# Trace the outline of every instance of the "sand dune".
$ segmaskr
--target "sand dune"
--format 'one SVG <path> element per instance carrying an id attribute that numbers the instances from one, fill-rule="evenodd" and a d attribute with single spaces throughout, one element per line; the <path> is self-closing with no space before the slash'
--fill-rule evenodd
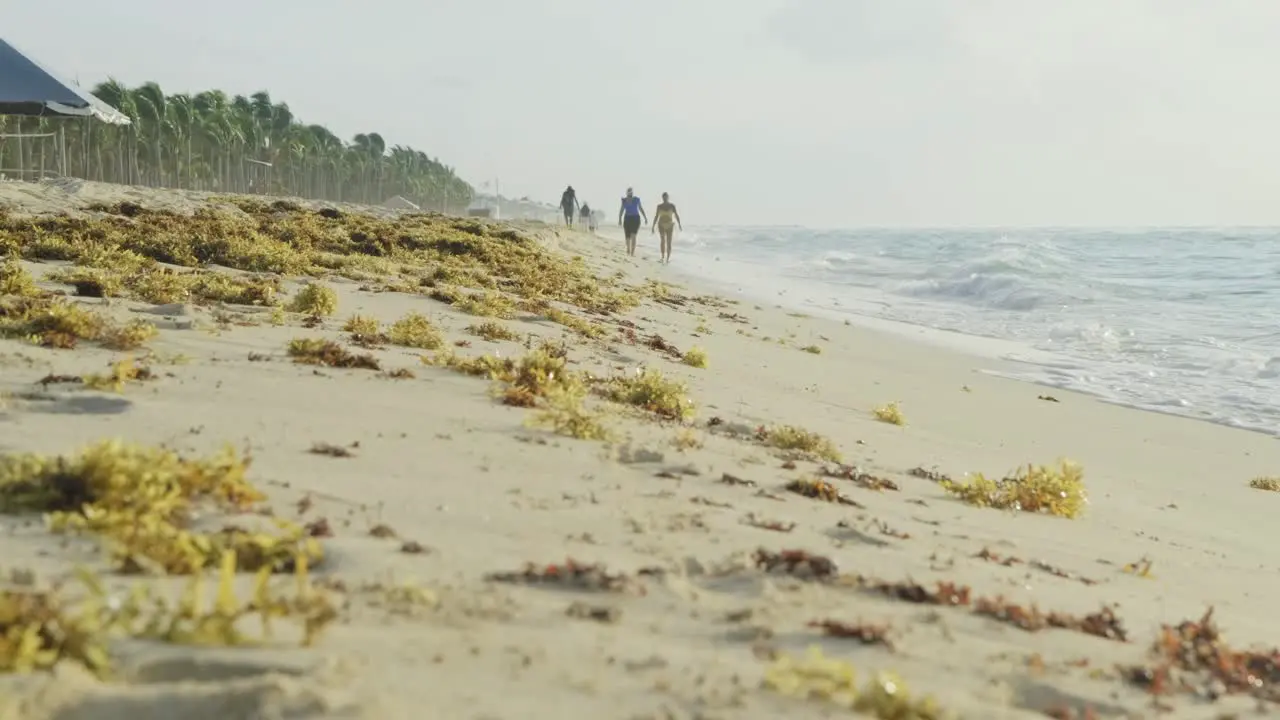
<path id="1" fill-rule="evenodd" d="M 125 354 L 92 346 L 56 351 L 16 339 L 0 340 L 0 452 L 68 453 L 109 437 L 204 456 L 229 443 L 252 453 L 250 475 L 278 516 L 331 525 L 317 579 L 341 610 L 313 647 L 297 649 L 287 628 L 265 647 L 203 649 L 136 640 L 115 641 L 119 678 L 108 683 L 67 662 L 51 673 L 0 676 L 0 718 L 722 718 L 835 717 L 844 712 L 827 702 L 785 696 L 763 683 L 771 664 L 815 645 L 858 668 L 860 685 L 887 670 L 955 716 L 977 718 L 1043 717 L 1049 710 L 1091 707 L 1098 717 L 1154 717 L 1153 696 L 1118 668 L 1145 664 L 1162 625 L 1197 619 L 1210 607 L 1233 647 L 1275 643 L 1271 520 L 1280 497 L 1248 487 L 1250 477 L 1278 473 L 1280 450 L 1271 438 L 1179 418 L 1134 411 L 1063 393 L 980 374 L 974 358 L 740 298 L 712 299 L 689 278 L 617 317 L 582 316 L 608 330 L 592 341 L 527 312 L 504 322 L 520 340 L 489 342 L 465 330 L 480 319 L 418 293 L 363 291 L 369 282 L 329 276 L 340 309 L 316 327 L 294 314 L 275 326 L 264 308 L 73 298 L 122 322 L 145 317 L 161 329 L 137 356 L 155 376 L 115 392 L 36 382 L 45 376 L 98 374 Z M 285 352 L 295 337 L 348 341 L 341 324 L 354 313 L 392 322 L 412 311 L 429 315 L 460 356 L 519 356 L 539 340 L 565 340 L 571 369 L 609 378 L 650 368 L 687 383 L 697 412 L 683 427 L 591 397 L 617 441 L 584 441 L 525 426 L 533 411 L 495 402 L 490 382 L 420 361 L 429 351 L 385 344 L 370 350 L 383 372 L 297 364 Z M 1000 477 L 1027 463 L 1053 464 L 1062 456 L 1082 465 L 1090 502 L 1079 519 L 971 507 L 913 469 Z M 112 588 L 146 581 L 113 577 L 93 539 L 52 535 L 29 517 L 5 516 L 0 571 L 30 570 L 40 586 L 88 565 Z M 0 205 L 13 213 L 86 212 L 94 202 L 121 202 L 190 213 L 210 198 L 156 189 L 0 184 Z M 828 437 L 857 472 L 889 481 L 893 488 L 869 489 L 852 468 L 830 481 L 850 503 L 824 502 L 787 492 L 786 483 L 838 468 L 832 461 L 788 460 L 752 438 L 757 427 L 791 424 Z M 542 243 L 630 286 L 672 271 L 623 257 L 618 239 L 533 227 Z M 978 597 L 1084 617 L 1114 605 L 1125 640 L 1052 626 L 1034 631 L 975 612 Z M 571 559 L 627 576 L 535 585 L 487 577 Z M 969 605 L 924 604 L 877 591 L 870 580 L 969 586 Z M 1172 677 L 1159 701 L 1186 718 L 1249 710 L 1256 702 L 1239 692 L 1213 703 L 1176 689 Z M 754 553 L 803 550 L 834 562 L 839 577 L 809 577 L 818 565 L 763 571 Z M 809 623 L 826 620 L 886 627 L 883 641 L 828 637 Z M 655 334 L 681 350 L 705 348 L 709 367 L 695 368 L 645 344 Z M 898 400 L 907 425 L 878 422 L 871 409 Z M 318 442 L 350 450 L 348 458 L 310 451 Z M 1190 687 L 1210 687 L 1207 674 L 1182 673 Z M 39 280 L 58 264 L 22 263 Z M 1151 572 L 1125 572 L 1145 560 Z"/>

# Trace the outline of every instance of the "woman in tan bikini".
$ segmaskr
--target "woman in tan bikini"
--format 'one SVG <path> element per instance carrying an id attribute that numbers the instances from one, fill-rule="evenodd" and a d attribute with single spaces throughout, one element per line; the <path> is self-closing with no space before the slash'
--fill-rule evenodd
<path id="1" fill-rule="evenodd" d="M 676 226 L 683 230 L 681 220 L 675 205 L 669 201 L 669 194 L 665 192 L 661 195 L 662 201 L 657 207 L 651 235 L 655 230 L 660 233 L 661 252 L 662 256 L 660 262 L 669 263 L 670 259 L 673 233 Z"/>

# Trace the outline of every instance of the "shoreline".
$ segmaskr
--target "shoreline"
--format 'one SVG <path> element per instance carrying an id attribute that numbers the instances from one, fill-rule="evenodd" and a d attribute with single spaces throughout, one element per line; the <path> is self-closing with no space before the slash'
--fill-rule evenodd
<path id="1" fill-rule="evenodd" d="M 199 650 L 166 642 L 133 641 L 122 681 L 95 681 L 67 661 L 52 675 L 0 676 L 0 717 L 46 720 L 71 712 L 122 720 L 179 707 L 199 718 L 289 712 L 316 718 L 414 718 L 427 706 L 441 717 L 532 718 L 559 706 L 562 717 L 721 718 L 827 717 L 832 706 L 780 693 L 783 656 L 799 658 L 813 645 L 856 666 L 860 688 L 882 671 L 899 673 L 914 697 L 933 695 L 941 707 L 968 718 L 1034 718 L 1063 707 L 1113 716 L 1148 712 L 1153 695 L 1113 667 L 1143 665 L 1162 625 L 1200 618 L 1209 605 L 1234 647 L 1280 642 L 1270 621 L 1271 495 L 1247 486 L 1252 477 L 1278 473 L 1280 450 L 1270 437 L 1188 418 L 1113 405 L 1081 393 L 1055 390 L 1049 402 L 1033 383 L 982 374 L 966 354 L 813 314 L 802 317 L 624 257 L 620 240 L 527 223 L 562 257 L 581 256 L 604 290 L 647 287 L 637 308 L 605 314 L 567 311 L 604 335 L 588 338 L 541 309 L 490 319 L 428 297 L 440 287 L 380 288 L 378 276 L 321 279 L 336 292 L 337 311 L 314 322 L 292 313 L 275 325 L 267 308 L 190 302 L 157 315 L 157 302 L 67 298 L 119 319 L 154 319 L 149 379 L 126 382 L 120 393 L 36 383 L 44 374 L 87 376 L 126 354 L 86 344 L 73 350 L 46 349 L 17 339 L 0 340 L 0 387 L 18 401 L 0 413 L 3 452 L 66 453 L 113 435 L 202 457 L 227 443 L 252 451 L 248 474 L 279 518 L 327 522 L 326 557 L 312 574 L 341 609 L 314 646 Z M 551 400 L 539 395 L 531 408 L 505 406 L 494 397 L 502 385 L 420 357 L 519 358 L 543 341 L 567 351 L 563 373 L 595 377 L 584 406 L 616 435 L 612 442 L 576 439 L 526 425 Z M 973 507 L 915 470 L 1000 477 L 1028 463 L 1052 466 L 1062 456 L 1082 464 L 1089 503 L 1078 519 Z M 45 580 L 87 564 L 113 588 L 147 580 L 114 576 L 89 540 L 66 543 L 27 518 L 0 517 L 14 553 L 0 571 L 26 568 Z M 679 423 L 602 397 L 599 383 L 636 376 L 639 367 L 687 384 L 695 415 Z M 1117 603 L 1127 643 L 1079 628 L 1025 626 L 979 613 L 979 599 L 1083 617 Z M 389 324 L 422 312 L 447 342 L 435 349 L 353 341 L 343 326 L 353 313 Z M 299 364 L 284 350 L 298 338 L 327 339 L 378 360 L 381 371 Z M 830 439 L 849 467 L 762 444 L 755 430 L 791 425 Z M 973 603 L 913 602 L 922 596 L 877 590 L 870 579 L 917 584 L 928 595 L 939 581 L 972 588 Z M 804 551 L 835 564 L 835 579 L 804 568 L 756 567 L 754 552 Z M 563 563 L 567 557 L 606 568 L 534 582 L 521 568 Z M 789 493 L 788 483 L 824 479 L 851 505 Z M 863 624 L 863 640 L 829 637 L 811 623 Z M 692 367 L 656 345 L 705 350 L 707 368 Z M 128 190 L 159 206 L 195 207 L 171 192 Z M 1211 708 L 1171 690 L 1159 700 L 1190 714 Z M 905 426 L 876 421 L 872 409 L 900 401 Z M 1254 700 L 1236 692 L 1212 707 L 1215 712 L 1252 708 Z M 513 339 L 485 340 L 475 328 L 486 321 L 510 328 Z M 303 288 L 291 275 L 278 292 L 288 301 Z M 58 264 L 24 264 L 41 278 Z M 109 201 L 123 190 L 87 187 Z"/>
<path id="2" fill-rule="evenodd" d="M 1143 401 L 1118 397 L 1110 390 L 1077 387 L 1075 380 L 1056 380 L 1049 376 L 1064 361 L 1068 363 L 1091 362 L 1059 351 L 1039 349 L 1029 343 L 996 336 L 974 334 L 919 322 L 881 317 L 859 309 L 832 307 L 812 299 L 801 300 L 789 294 L 772 297 L 751 293 L 738 282 L 721 279 L 692 270 L 669 270 L 693 282 L 705 282 L 721 291 L 751 298 L 754 302 L 785 307 L 795 311 L 822 315 L 835 321 L 849 320 L 855 325 L 913 340 L 985 361 L 990 367 L 982 370 L 997 376 L 1058 391 L 1082 394 L 1110 404 L 1165 415 L 1187 418 L 1280 439 L 1280 431 L 1268 424 L 1221 416 L 1230 409 L 1196 411 L 1196 407 L 1180 405 L 1178 399 Z M 719 258 L 694 255 L 701 262 L 719 262 Z"/>

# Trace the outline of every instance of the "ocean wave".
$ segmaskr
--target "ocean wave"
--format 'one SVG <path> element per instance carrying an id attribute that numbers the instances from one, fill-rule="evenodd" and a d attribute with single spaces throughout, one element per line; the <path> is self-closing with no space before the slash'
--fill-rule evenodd
<path id="1" fill-rule="evenodd" d="M 1024 230 L 1013 231 L 891 230 L 812 231 L 801 228 L 718 228 L 698 229 L 695 242 L 686 242 L 693 264 L 726 283 L 773 301 L 823 305 L 873 317 L 1019 343 L 1039 359 L 1028 363 L 1024 379 L 1091 393 L 1110 401 L 1270 431 L 1280 427 L 1280 333 L 1271 329 L 1272 310 L 1280 300 L 1280 231 L 1270 229 Z"/>

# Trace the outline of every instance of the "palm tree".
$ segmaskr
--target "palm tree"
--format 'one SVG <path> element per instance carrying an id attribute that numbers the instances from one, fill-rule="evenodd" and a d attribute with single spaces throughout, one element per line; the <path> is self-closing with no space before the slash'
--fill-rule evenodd
<path id="1" fill-rule="evenodd" d="M 378 203 L 393 195 L 401 195 L 425 208 L 459 212 L 471 202 L 475 190 L 449 167 L 420 150 L 404 145 L 391 146 L 376 132 L 359 133 L 346 143 L 323 125 L 304 123 L 295 117 L 287 104 L 275 101 L 266 90 L 246 95 L 230 95 L 220 90 L 167 96 L 156 82 L 147 82 L 131 89 L 113 78 L 93 87 L 93 94 L 133 119 L 129 126 L 109 126 L 89 120 L 51 120 L 0 117 L 0 134 L 60 131 L 60 138 L 25 138 L 26 143 L 0 141 L 0 167 L 30 179 L 46 174 L 55 155 L 60 173 L 97 181 L 220 192 L 254 192 L 338 201 Z"/>

